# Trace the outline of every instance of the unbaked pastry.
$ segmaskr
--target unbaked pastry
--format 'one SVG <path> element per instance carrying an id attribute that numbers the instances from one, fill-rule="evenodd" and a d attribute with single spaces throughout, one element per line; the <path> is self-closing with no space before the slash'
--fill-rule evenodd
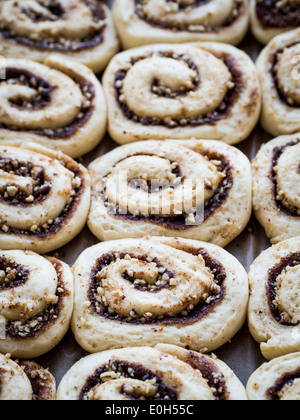
<path id="1" fill-rule="evenodd" d="M 280 34 L 294 29 L 300 26 L 300 0 L 251 0 L 250 8 L 251 14 L 252 31 L 255 37 L 263 44 L 267 44 L 271 39 Z"/>
<path id="2" fill-rule="evenodd" d="M 119 51 L 119 42 L 115 31 L 111 13 L 108 7 L 98 0 L 28 0 L 24 1 L 2 0 L 0 4 L 0 53 L 6 57 L 21 57 L 43 62 L 49 53 L 57 53 L 64 57 L 72 58 L 88 66 L 96 73 L 102 71 L 110 60 Z"/>
<path id="3" fill-rule="evenodd" d="M 263 365 L 253 374 L 249 380 L 247 388 L 247 392 L 250 400 L 293 401 L 300 400 L 300 353 L 297 353 L 279 358 Z"/>
<path id="4" fill-rule="evenodd" d="M 262 87 L 263 102 L 261 122 L 265 130 L 275 136 L 283 134 L 292 134 L 300 131 L 300 90 L 299 86 L 300 50 L 300 28 L 275 37 L 262 52 L 259 57 L 257 63 L 257 68 Z"/>
<path id="5" fill-rule="evenodd" d="M 289 238 L 300 236 L 300 175 L 299 171 L 300 151 L 300 135 L 293 135 L 291 136 L 282 136 L 264 145 L 259 152 L 253 162 L 253 203 L 255 212 L 257 218 L 264 227 L 268 236 L 273 244 Z"/>
<path id="6" fill-rule="evenodd" d="M 50 252 L 63 246 L 72 240 L 83 228 L 87 219 L 90 203 L 90 179 L 87 171 L 82 165 L 65 155 L 39 146 L 26 143 L 23 147 L 18 148 L 12 147 L 0 146 L 0 249 L 28 249 L 41 253 Z"/>
<path id="7" fill-rule="evenodd" d="M 252 210 L 251 187 L 251 169 L 248 159 L 237 149 L 216 141 L 187 141 L 147 141 L 122 146 L 94 161 L 89 168 L 92 184 L 92 203 L 88 223 L 92 232 L 102 241 L 126 238 L 138 238 L 146 235 L 157 236 L 177 236 L 211 242 L 224 247 L 243 231 L 249 221 Z"/>
<path id="8" fill-rule="evenodd" d="M 300 351 L 300 297 L 299 293 L 300 281 L 300 237 L 286 240 L 262 253 L 252 265 L 249 275 L 251 294 L 249 306 L 249 326 L 252 334 L 256 341 L 261 342 L 261 349 L 264 356 L 269 360 L 287 354 Z"/>
<path id="9" fill-rule="evenodd" d="M 61 340 L 69 328 L 73 307 L 73 276 L 69 266 L 53 257 L 45 258 L 29 251 L 0 251 L 0 326 L 1 330 L 0 341 L 0 352 L 4 354 L 11 354 L 14 358 L 29 359 L 41 356 L 54 348 Z"/>
<path id="10" fill-rule="evenodd" d="M 241 329 L 246 317 L 248 298 L 248 280 L 244 269 L 232 255 L 217 246 L 196 241 L 174 238 L 161 238 L 153 237 L 142 239 L 128 239 L 103 243 L 90 248 L 81 254 L 73 269 L 75 280 L 75 305 L 72 323 L 72 329 L 79 344 L 86 350 L 92 353 L 109 349 L 130 346 L 154 346 L 159 343 L 167 343 L 203 352 L 214 350 L 229 341 Z"/>
<path id="11" fill-rule="evenodd" d="M 222 362 L 216 359 L 172 346 L 162 345 L 154 349 L 148 347 L 119 349 L 96 354 L 82 359 L 66 374 L 61 383 L 58 392 L 58 400 L 206 400 L 247 400 L 245 390 L 232 371 Z"/>
<path id="12" fill-rule="evenodd" d="M 17 401 L 21 400 L 26 401 L 34 400 L 41 401 L 48 401 L 55 400 L 56 396 L 56 383 L 54 378 L 49 371 L 44 369 L 34 362 L 23 361 L 21 362 L 15 362 L 10 359 L 9 355 L 5 356 L 0 353 L 0 401 Z"/>
<path id="13" fill-rule="evenodd" d="M 251 59 L 243 52 L 232 46 L 219 43 L 201 43 L 196 44 L 161 44 L 141 47 L 123 52 L 114 57 L 106 70 L 103 81 L 109 112 L 109 131 L 112 138 L 121 144 L 141 140 L 189 139 L 193 138 L 221 140 L 227 143 L 234 144 L 247 138 L 259 119 L 261 104 L 260 88 L 256 69 Z"/>
<path id="14" fill-rule="evenodd" d="M 101 84 L 89 68 L 63 56 L 53 54 L 48 56 L 43 64 L 28 60 L 12 58 L 5 60 L 5 78 L 0 79 L 0 145 L 3 143 L 18 146 L 24 142 L 35 142 L 47 147 L 61 151 L 72 157 L 78 157 L 87 153 L 97 146 L 102 139 L 106 131 L 107 113 L 105 98 Z"/>
<path id="15" fill-rule="evenodd" d="M 206 1 L 192 0 L 187 1 L 179 0 L 115 0 L 113 8 L 113 16 L 120 35 L 122 42 L 124 48 L 130 48 L 148 44 L 166 42 L 175 43 L 197 41 L 215 41 L 229 43 L 236 45 L 242 41 L 248 29 L 249 19 L 249 12 L 247 0 L 204 0 Z"/>

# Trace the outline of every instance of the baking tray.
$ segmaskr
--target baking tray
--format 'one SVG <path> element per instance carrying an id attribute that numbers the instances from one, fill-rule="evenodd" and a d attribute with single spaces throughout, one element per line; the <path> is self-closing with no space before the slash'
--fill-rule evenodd
<path id="1" fill-rule="evenodd" d="M 265 362 L 258 345 L 251 336 L 246 324 L 241 331 L 233 338 L 231 342 L 214 352 L 220 359 L 227 363 L 243 383 L 245 385 L 253 372 Z M 226 248 L 230 253 L 237 257 L 247 271 L 254 260 L 260 253 L 271 245 L 265 234 L 263 229 L 256 220 L 253 215 L 246 230 L 234 241 Z M 87 354 L 76 342 L 70 330 L 64 339 L 54 350 L 37 360 L 41 365 L 49 369 L 56 379 L 58 385 L 65 374 L 76 362 Z M 59 258 L 72 266 L 77 258 L 85 249 L 99 242 L 89 231 L 87 226 L 79 236 L 66 246 L 58 251 Z M 251 159 L 253 159 L 260 147 L 264 142 L 268 141 L 272 138 L 258 125 L 249 138 L 236 146 Z M 95 159 L 115 148 L 118 145 L 107 136 L 99 146 L 91 153 L 83 157 L 82 163 L 86 166 Z M 249 33 L 246 38 L 240 46 L 255 61 L 262 48 Z M 111 6 L 113 0 L 104 2 Z"/>

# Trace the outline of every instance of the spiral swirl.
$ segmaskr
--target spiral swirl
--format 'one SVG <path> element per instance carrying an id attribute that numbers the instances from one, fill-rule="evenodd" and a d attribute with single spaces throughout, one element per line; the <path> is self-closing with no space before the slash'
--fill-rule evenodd
<path id="1" fill-rule="evenodd" d="M 101 240 L 107 240 L 142 237 L 146 234 L 153 236 L 177 236 L 211 242 L 224 247 L 239 234 L 247 225 L 252 210 L 251 189 L 251 172 L 248 160 L 237 150 L 220 142 L 206 141 L 186 141 L 148 141 L 123 146 L 96 160 L 89 167 L 92 183 L 92 203 L 88 221 L 91 231 Z"/>
<path id="2" fill-rule="evenodd" d="M 23 361 L 18 363 L 11 360 L 8 355 L 6 356 L 0 354 L 0 401 L 23 400 L 29 400 L 48 401 L 56 399 L 56 385 L 54 377 L 49 372 L 34 362 Z"/>
<path id="3" fill-rule="evenodd" d="M 73 157 L 78 157 L 90 151 L 97 145 L 104 135 L 106 130 L 106 105 L 101 85 L 92 72 L 86 67 L 69 59 L 63 58 L 58 55 L 50 55 L 43 64 L 21 59 L 6 59 L 6 78 L 0 81 L 0 143 L 9 144 L 16 147 L 25 142 L 35 142 L 47 147 L 61 151 Z"/>
<path id="4" fill-rule="evenodd" d="M 244 388 L 229 368 L 221 361 L 196 353 L 187 351 L 174 346 L 161 345 L 154 349 L 146 347 L 138 348 L 130 348 L 100 353 L 85 358 L 78 362 L 64 377 L 58 391 L 58 400 L 167 400 L 214 400 L 247 399 Z"/>
<path id="5" fill-rule="evenodd" d="M 241 42 L 247 31 L 249 18 L 247 1 L 243 0 L 175 0 L 170 1 L 164 0 L 115 0 L 113 8 L 113 16 L 121 37 L 123 47 L 130 48 L 148 44 L 167 42 L 174 43 L 198 41 L 215 41 L 229 43 L 236 45 Z"/>
<path id="6" fill-rule="evenodd" d="M 266 44 L 274 37 L 282 33 L 295 29 L 300 26 L 300 4 L 299 0 L 251 0 L 250 8 L 251 12 L 252 30 L 254 35 L 261 43 Z"/>
<path id="7" fill-rule="evenodd" d="M 247 388 L 248 395 L 250 400 L 295 401 L 300 399 L 300 353 L 294 353 L 294 354 L 278 358 L 270 362 L 263 365 L 253 374 L 249 380 Z"/>
<path id="8" fill-rule="evenodd" d="M 257 156 L 253 162 L 253 177 L 254 181 L 253 194 L 253 203 L 257 218 L 264 227 L 268 236 L 272 243 L 277 243 L 283 240 L 295 237 L 300 235 L 299 219 L 300 215 L 300 193 L 298 180 L 299 176 L 300 140 L 295 134 L 291 136 L 283 136 L 275 139 L 262 147 Z"/>
<path id="9" fill-rule="evenodd" d="M 82 166 L 64 154 L 32 145 L 26 145 L 21 148 L 0 146 L 0 249 L 29 249 L 41 253 L 50 252 L 61 247 L 72 240 L 84 227 L 88 214 L 90 199 L 90 180 L 86 169 Z"/>
<path id="10" fill-rule="evenodd" d="M 73 315 L 72 328 L 78 343 L 89 352 L 95 352 L 115 347 L 131 346 L 136 344 L 153 346 L 158 343 L 164 342 L 198 350 L 213 350 L 225 343 L 237 332 L 244 322 L 248 297 L 248 282 L 245 272 L 238 262 L 230 254 L 218 247 L 195 241 L 170 238 L 147 238 L 143 240 L 128 239 L 100 244 L 85 251 L 79 258 L 74 267 L 76 290 L 75 310 Z"/>
<path id="11" fill-rule="evenodd" d="M 283 242 L 264 252 L 254 263 L 251 269 L 250 273 L 251 295 L 249 307 L 249 323 L 251 331 L 254 337 L 261 345 L 261 349 L 265 357 L 270 360 L 276 357 L 295 352 L 300 350 L 300 302 L 299 298 L 300 246 L 299 238 L 294 238 Z"/>
<path id="12" fill-rule="evenodd" d="M 255 68 L 249 57 L 232 46 L 215 43 L 196 45 L 155 45 L 129 50 L 118 55 L 112 60 L 105 73 L 103 81 L 109 109 L 109 130 L 112 137 L 119 143 L 125 143 L 141 140 L 154 139 L 158 140 L 195 138 L 220 140 L 233 144 L 245 139 L 254 127 L 259 117 L 260 109 L 260 89 Z"/>
<path id="13" fill-rule="evenodd" d="M 283 134 L 291 134 L 300 132 L 300 125 L 299 121 L 300 113 L 299 65 L 300 49 L 300 30 L 298 29 L 276 37 L 271 41 L 261 54 L 257 62 L 257 68 L 261 81 L 263 97 L 263 110 L 261 120 L 262 124 L 266 131 L 276 136 Z"/>
<path id="14" fill-rule="evenodd" d="M 0 352 L 4 354 L 8 353 L 17 358 L 34 358 L 46 353 L 56 346 L 68 330 L 73 308 L 73 276 L 68 266 L 55 258 L 44 258 L 31 252 L 15 251 L 2 251 L 0 255 L 0 306 L 1 326 L 4 322 L 5 330 L 5 337 L 0 339 Z"/>
<path id="15" fill-rule="evenodd" d="M 58 53 L 62 56 L 68 56 L 88 66 L 95 72 L 101 72 L 116 52 L 119 46 L 110 11 L 103 3 L 97 0 L 29 0 L 18 2 L 11 0 L 0 1 L 0 30 L 1 52 L 5 57 L 23 57 L 38 61 L 43 62 L 49 53 Z"/>

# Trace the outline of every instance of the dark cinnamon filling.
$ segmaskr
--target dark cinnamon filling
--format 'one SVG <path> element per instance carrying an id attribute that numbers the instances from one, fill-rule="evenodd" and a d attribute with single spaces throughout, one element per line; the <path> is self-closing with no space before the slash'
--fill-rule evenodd
<path id="1" fill-rule="evenodd" d="M 26 37 L 18 36 L 14 33 L 11 32 L 2 25 L 0 28 L 0 33 L 5 39 L 10 40 L 30 48 L 35 48 L 41 50 L 64 52 L 72 52 L 77 53 L 96 47 L 104 42 L 104 33 L 105 27 L 98 32 L 95 32 L 85 39 L 73 40 L 65 39 L 63 43 L 54 39 L 52 40 L 36 41 Z M 31 10 L 26 9 L 26 14 L 32 21 L 37 23 L 49 20 L 55 21 L 64 18 L 64 10 L 59 2 L 53 2 L 53 4 L 47 7 L 56 17 L 51 19 L 38 15 Z M 96 21 L 104 21 L 106 18 L 106 13 L 99 0 L 86 0 L 85 2 L 90 8 L 92 12 L 93 18 Z M 63 34 L 61 38 L 63 39 Z"/>
<path id="2" fill-rule="evenodd" d="M 58 285 L 56 295 L 58 298 L 58 303 L 49 305 L 47 309 L 43 313 L 38 316 L 28 320 L 11 321 L 7 321 L 6 328 L 6 333 L 7 337 L 13 340 L 17 340 L 32 339 L 37 337 L 45 331 L 53 326 L 57 321 L 63 308 L 63 303 L 66 297 L 70 296 L 70 292 L 67 290 L 63 280 L 63 267 L 59 260 L 52 258 L 51 262 L 56 270 L 58 277 Z"/>
<path id="3" fill-rule="evenodd" d="M 0 292 L 9 289 L 13 289 L 24 284 L 28 279 L 29 273 L 28 269 L 18 264 L 14 261 L 9 259 L 4 255 L 0 255 Z"/>
<path id="4" fill-rule="evenodd" d="M 281 212 L 287 215 L 287 216 L 299 218 L 300 216 L 298 213 L 299 209 L 296 209 L 293 211 L 285 206 L 278 198 L 278 192 L 279 194 L 278 188 L 277 175 L 275 171 L 275 169 L 277 166 L 280 158 L 287 148 L 292 147 L 300 143 L 300 139 L 295 140 L 297 141 L 293 141 L 281 147 L 278 147 L 274 148 L 273 153 L 272 166 L 271 171 L 271 175 L 274 186 L 273 190 L 274 192 L 274 199 L 276 203 L 277 209 Z"/>
<path id="5" fill-rule="evenodd" d="M 137 325 L 141 324 L 145 325 L 173 325 L 180 324 L 188 325 L 196 323 L 209 314 L 223 299 L 226 292 L 225 282 L 226 278 L 226 273 L 225 269 L 221 263 L 210 256 L 206 250 L 182 246 L 178 245 L 178 249 L 196 256 L 201 255 L 204 260 L 206 267 L 208 267 L 212 274 L 216 284 L 221 289 L 219 294 L 210 296 L 211 299 L 205 302 L 201 302 L 191 310 L 182 312 L 179 316 L 171 317 L 166 314 L 160 319 L 148 319 L 135 317 L 127 318 L 123 318 L 116 314 L 111 314 L 108 306 L 98 305 L 97 298 L 98 288 L 101 287 L 101 280 L 99 281 L 98 273 L 117 259 L 121 259 L 125 258 L 125 253 L 118 252 L 114 252 L 104 255 L 98 259 L 95 266 L 92 270 L 88 297 L 92 305 L 93 309 L 98 315 L 107 319 Z M 132 255 L 131 257 L 143 262 L 148 257 L 142 256 L 136 256 Z M 171 281 L 175 274 L 167 270 L 165 271 L 169 276 Z M 170 284 L 166 284 L 161 287 L 171 287 Z"/>
<path id="6" fill-rule="evenodd" d="M 270 388 L 266 391 L 267 400 L 278 401 L 281 399 L 280 393 L 283 392 L 284 388 L 287 386 L 292 386 L 295 380 L 300 378 L 300 369 L 298 369 L 294 372 L 291 372 L 287 373 L 277 380 L 274 386 Z"/>
<path id="7" fill-rule="evenodd" d="M 143 292 L 156 293 L 165 288 L 170 288 L 170 280 L 174 277 L 174 273 L 171 272 L 165 269 L 164 274 L 167 278 L 166 280 L 163 280 L 163 275 L 161 275 L 157 281 L 153 286 L 148 285 L 147 286 L 145 281 L 140 282 L 142 281 L 136 280 L 134 276 L 130 275 L 127 271 L 123 273 L 123 278 L 128 281 L 132 283 L 136 289 Z M 164 267 L 158 263 L 157 265 L 159 269 Z M 139 262 L 144 261 L 139 258 Z M 146 260 L 145 262 L 144 260 L 145 265 L 147 264 Z"/>
<path id="8" fill-rule="evenodd" d="M 10 103 L 17 107 L 21 109 L 25 107 L 32 110 L 40 109 L 48 105 L 51 101 L 51 94 L 54 89 L 47 81 L 39 77 L 28 71 L 22 69 L 14 68 L 6 68 L 6 76 L 5 80 L 0 83 L 8 83 L 22 85 L 27 86 L 33 89 L 37 90 L 37 95 L 32 99 L 30 103 L 27 102 L 28 100 L 20 95 L 13 97 L 15 98 L 10 99 Z"/>
<path id="9" fill-rule="evenodd" d="M 287 2 L 283 2 L 280 0 L 261 0 L 257 1 L 256 8 L 256 12 L 258 19 L 263 27 L 271 29 L 276 28 L 283 28 L 296 27 L 300 26 L 300 8 L 298 2 L 292 0 Z M 279 3 L 284 3 L 282 6 L 278 7 Z"/>
<path id="10" fill-rule="evenodd" d="M 236 0 L 233 8 L 231 12 L 222 26 L 210 27 L 204 24 L 186 24 L 179 20 L 175 23 L 171 23 L 166 21 L 160 20 L 152 16 L 147 15 L 144 10 L 145 4 L 145 0 L 135 0 L 135 12 L 140 19 L 146 21 L 150 25 L 157 28 L 178 32 L 185 31 L 193 33 L 217 33 L 231 26 L 235 22 L 242 16 L 246 13 L 244 1 L 240 0 Z M 183 11 L 192 10 L 207 4 L 212 0 L 195 0 L 193 4 L 187 5 L 182 3 L 178 5 L 178 10 Z M 172 4 L 172 0 L 168 1 Z"/>
<path id="11" fill-rule="evenodd" d="M 121 378 L 127 378 L 137 380 L 143 382 L 155 380 L 155 386 L 157 386 L 157 392 L 153 397 L 145 396 L 139 396 L 136 394 L 132 394 L 128 395 L 125 391 L 124 387 L 120 390 L 122 394 L 133 400 L 147 399 L 148 400 L 178 400 L 178 391 L 165 384 L 163 378 L 150 370 L 137 363 L 136 364 L 125 361 L 117 360 L 111 360 L 106 364 L 98 368 L 93 375 L 89 376 L 86 381 L 85 385 L 81 391 L 78 399 L 83 400 L 88 399 L 88 394 L 99 385 L 103 384 L 105 382 L 100 377 L 107 372 L 111 372 L 119 374 Z"/>
<path id="12" fill-rule="evenodd" d="M 223 374 L 212 361 L 205 357 L 200 355 L 193 352 L 190 352 L 186 359 L 184 361 L 188 364 L 194 369 L 200 371 L 203 377 L 208 383 L 208 384 L 212 390 L 213 394 L 218 400 L 223 401 L 228 400 L 229 396 L 226 383 L 226 380 Z"/>
<path id="13" fill-rule="evenodd" d="M 27 38 L 19 37 L 14 35 L 8 31 L 0 28 L 0 33 L 5 39 L 12 40 L 17 43 L 25 46 L 42 50 L 47 50 L 50 52 L 68 52 L 72 51 L 73 53 L 79 52 L 96 47 L 104 42 L 104 36 L 102 33 L 94 36 L 92 39 L 75 43 L 70 45 L 71 46 L 64 45 L 57 43 L 53 43 L 49 44 L 47 41 L 41 42 L 34 41 Z M 103 32 L 103 29 L 100 31 Z"/>
<path id="14" fill-rule="evenodd" d="M 116 97 L 119 105 L 123 113 L 126 118 L 142 125 L 151 126 L 165 126 L 172 129 L 180 127 L 190 126 L 195 127 L 208 124 L 215 124 L 219 121 L 228 117 L 236 101 L 243 90 L 244 84 L 244 78 L 242 73 L 239 69 L 238 64 L 234 58 L 228 54 L 223 54 L 219 59 L 223 61 L 232 75 L 232 79 L 234 86 L 232 89 L 228 89 L 227 93 L 216 110 L 205 115 L 201 115 L 192 119 L 184 118 L 184 116 L 179 120 L 173 120 L 169 123 L 162 119 L 150 117 L 139 117 L 128 107 L 126 103 L 121 101 L 123 82 L 126 77 L 129 70 L 121 69 L 116 73 L 115 84 Z M 178 55 L 173 52 L 159 52 L 161 57 L 171 58 L 183 62 L 191 69 L 196 72 L 197 76 L 194 81 L 194 87 L 185 91 L 175 92 L 166 95 L 166 90 L 161 91 L 157 79 L 154 79 L 152 83 L 152 91 L 159 96 L 167 96 L 174 99 L 197 89 L 200 82 L 200 78 L 199 71 L 192 59 L 189 59 L 182 55 Z M 150 53 L 148 56 L 136 57 L 131 59 L 131 64 L 133 67 L 136 63 L 154 55 Z M 158 89 L 154 90 L 155 85 Z"/>
<path id="15" fill-rule="evenodd" d="M 32 8 L 28 7 L 28 8 L 23 7 L 21 8 L 22 12 L 23 13 L 30 19 L 34 22 L 39 23 L 37 22 L 53 21 L 57 20 L 59 18 L 63 18 L 65 11 L 61 4 L 58 0 L 51 0 L 47 5 L 43 4 L 42 5 L 47 8 L 52 15 L 54 15 L 53 17 L 49 16 L 46 17 L 45 15 Z"/>
<path id="16" fill-rule="evenodd" d="M 81 198 L 86 186 L 85 181 L 80 168 L 75 161 L 70 160 L 63 163 L 66 168 L 74 174 L 74 179 L 78 177 L 81 181 L 81 186 L 73 186 L 73 195 L 71 195 L 69 201 L 59 217 L 54 220 L 49 221 L 46 225 L 38 226 L 33 230 L 22 230 L 13 228 L 5 225 L 5 221 L 1 220 L 0 226 L 6 235 L 25 235 L 28 237 L 36 237 L 44 239 L 59 232 L 72 217 L 76 211 L 81 201 Z M 51 187 L 46 183 L 37 188 L 36 195 L 33 202 L 29 203 L 20 202 L 16 203 L 7 199 L 4 199 L 11 205 L 20 206 L 29 208 L 31 206 L 44 200 L 49 192 Z M 35 169 L 40 170 L 41 178 L 38 178 L 39 180 L 43 179 L 42 175 L 45 171 L 41 168 L 34 168 L 32 164 L 27 163 L 20 169 L 22 176 L 34 176 L 31 172 Z M 7 165 L 7 168 L 14 165 L 14 161 L 2 157 L 0 160 L 0 169 L 1 167 L 1 162 Z M 4 197 L 0 195 L 0 201 Z M 15 172 L 13 168 L 11 172 Z"/>
<path id="17" fill-rule="evenodd" d="M 300 252 L 296 252 L 298 253 L 293 253 L 282 258 L 278 264 L 277 264 L 268 271 L 267 296 L 269 305 L 272 315 L 276 321 L 280 324 L 284 326 L 296 326 L 299 324 L 285 321 L 282 316 L 282 312 L 280 308 L 276 305 L 277 287 L 277 280 L 279 276 L 283 273 L 285 269 L 290 268 L 296 267 L 296 266 L 300 265 Z"/>
<path id="18" fill-rule="evenodd" d="M 8 182 L 7 186 L 0 188 L 0 199 L 8 203 L 13 206 L 18 206 L 27 207 L 41 202 L 46 198 L 50 191 L 50 182 L 46 180 L 44 168 L 35 166 L 30 162 L 21 162 L 15 159 L 7 158 L 0 156 L 0 169 L 8 174 L 13 174 L 22 177 L 30 177 L 33 181 L 33 188 L 29 191 L 21 187 Z"/>
<path id="19" fill-rule="evenodd" d="M 7 75 L 5 80 L 0 81 L 0 84 L 8 83 L 26 85 L 36 90 L 38 95 L 31 101 L 19 95 L 11 100 L 12 105 L 20 109 L 24 109 L 27 111 L 32 111 L 46 107 L 51 101 L 51 94 L 55 88 L 52 86 L 45 80 L 31 73 L 24 69 L 20 69 L 6 68 Z M 27 130 L 27 132 L 37 135 L 45 136 L 54 140 L 68 139 L 72 136 L 82 127 L 88 122 L 94 110 L 95 89 L 92 83 L 76 73 L 70 71 L 68 75 L 77 83 L 81 90 L 84 97 L 84 100 L 81 108 L 76 118 L 69 126 L 55 130 L 53 129 L 35 129 Z M 8 126 L 0 122 L 0 129 L 3 129 L 18 132 L 25 131 L 17 126 Z"/>
<path id="20" fill-rule="evenodd" d="M 33 393 L 33 400 L 38 401 L 51 400 L 55 398 L 55 395 L 53 395 L 53 380 L 49 372 L 38 365 L 34 362 L 26 361 L 21 361 L 17 363 L 24 371 L 24 372 L 30 381 L 32 387 Z"/>
<path id="21" fill-rule="evenodd" d="M 221 155 L 216 152 L 212 152 L 207 150 L 202 153 L 210 160 L 220 161 L 218 172 L 222 172 L 226 175 L 221 182 L 217 191 L 212 198 L 205 203 L 204 210 L 204 218 L 202 222 L 206 221 L 217 209 L 221 207 L 226 200 L 234 183 L 233 176 L 233 169 L 225 156 Z M 180 230 L 185 230 L 193 228 L 193 226 L 188 225 L 186 221 L 186 215 L 183 214 L 170 217 L 162 217 L 154 215 L 150 215 L 149 217 L 141 215 L 137 216 L 128 214 L 124 215 L 118 213 L 118 209 L 113 208 L 113 213 L 110 209 L 110 202 L 105 199 L 105 189 L 102 195 L 104 201 L 107 205 L 108 210 L 114 217 L 127 220 L 134 222 L 146 222 L 164 226 L 169 229 Z M 181 175 L 180 167 L 178 165 L 173 173 L 180 177 Z"/>

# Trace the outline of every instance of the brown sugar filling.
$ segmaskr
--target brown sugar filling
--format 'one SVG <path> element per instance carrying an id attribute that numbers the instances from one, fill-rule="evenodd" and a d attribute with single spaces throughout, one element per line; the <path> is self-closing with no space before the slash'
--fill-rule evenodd
<path id="1" fill-rule="evenodd" d="M 263 27 L 271 29 L 276 28 L 283 28 L 295 27 L 300 26 L 300 10 L 299 5 L 296 1 L 290 0 L 292 1 L 282 2 L 282 0 L 259 0 L 256 5 L 256 12 L 258 19 Z"/>

